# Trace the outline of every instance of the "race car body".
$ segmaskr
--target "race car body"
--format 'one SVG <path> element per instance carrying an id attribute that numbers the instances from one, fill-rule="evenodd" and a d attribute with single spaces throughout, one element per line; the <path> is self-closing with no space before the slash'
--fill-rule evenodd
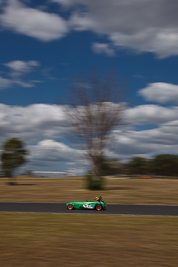
<path id="1" fill-rule="evenodd" d="M 101 197 L 98 197 L 98 200 L 94 201 L 87 201 L 87 200 L 83 202 L 75 202 L 77 201 L 67 203 L 66 206 L 68 210 L 79 209 L 86 209 L 93 210 L 91 209 L 99 211 L 105 209 L 107 209 L 107 205 L 106 204 L 102 199 Z"/>

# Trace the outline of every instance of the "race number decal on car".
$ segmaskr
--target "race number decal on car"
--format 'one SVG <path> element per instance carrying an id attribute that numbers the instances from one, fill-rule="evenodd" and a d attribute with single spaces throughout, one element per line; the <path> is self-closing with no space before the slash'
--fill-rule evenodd
<path id="1" fill-rule="evenodd" d="M 90 209 L 94 209 L 94 206 L 90 204 L 84 204 L 83 207 L 86 208 Z"/>

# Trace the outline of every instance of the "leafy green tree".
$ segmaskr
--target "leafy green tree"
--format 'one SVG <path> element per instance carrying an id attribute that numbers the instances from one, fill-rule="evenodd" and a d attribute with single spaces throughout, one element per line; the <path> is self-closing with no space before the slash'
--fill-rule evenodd
<path id="1" fill-rule="evenodd" d="M 177 176 L 178 174 L 178 157 L 177 155 L 165 154 L 159 154 L 161 155 L 157 155 L 152 161 L 152 167 L 153 171 L 156 175 L 171 176 Z"/>
<path id="2" fill-rule="evenodd" d="M 104 157 L 101 163 L 101 174 L 104 175 L 112 175 L 121 174 L 123 170 L 123 165 L 120 160 L 119 160 L 115 158 L 111 159 L 109 159 L 105 157 L 105 159 Z"/>
<path id="3" fill-rule="evenodd" d="M 8 139 L 3 145 L 3 151 L 1 155 L 2 169 L 4 173 L 7 177 L 12 178 L 14 174 L 15 169 L 19 167 L 25 163 L 27 161 L 25 156 L 26 156 L 28 152 L 27 151 L 24 147 L 24 145 L 22 141 L 17 138 L 10 138 L 12 139 Z M 9 183 L 12 184 L 14 183 Z"/>
<path id="4" fill-rule="evenodd" d="M 131 161 L 128 163 L 126 168 L 127 168 L 129 174 L 146 174 L 151 171 L 149 170 L 148 169 L 148 164 L 149 166 L 148 160 L 144 159 L 146 158 L 138 157 L 133 157 Z"/>

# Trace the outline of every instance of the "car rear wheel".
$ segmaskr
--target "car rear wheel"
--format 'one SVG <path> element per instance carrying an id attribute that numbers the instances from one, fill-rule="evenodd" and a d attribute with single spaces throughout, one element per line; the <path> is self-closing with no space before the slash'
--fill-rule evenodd
<path id="1" fill-rule="evenodd" d="M 103 210 L 102 209 L 102 206 L 99 204 L 96 205 L 96 210 L 99 211 Z"/>
<path id="2" fill-rule="evenodd" d="M 73 204 L 69 204 L 67 208 L 69 210 L 73 210 L 74 208 Z"/>

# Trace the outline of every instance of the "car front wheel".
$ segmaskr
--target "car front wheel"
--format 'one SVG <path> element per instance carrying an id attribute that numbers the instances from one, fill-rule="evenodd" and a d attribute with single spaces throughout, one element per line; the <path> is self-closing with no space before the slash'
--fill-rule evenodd
<path id="1" fill-rule="evenodd" d="M 74 208 L 75 207 L 71 204 L 69 204 L 67 208 L 69 210 L 73 210 Z"/>

